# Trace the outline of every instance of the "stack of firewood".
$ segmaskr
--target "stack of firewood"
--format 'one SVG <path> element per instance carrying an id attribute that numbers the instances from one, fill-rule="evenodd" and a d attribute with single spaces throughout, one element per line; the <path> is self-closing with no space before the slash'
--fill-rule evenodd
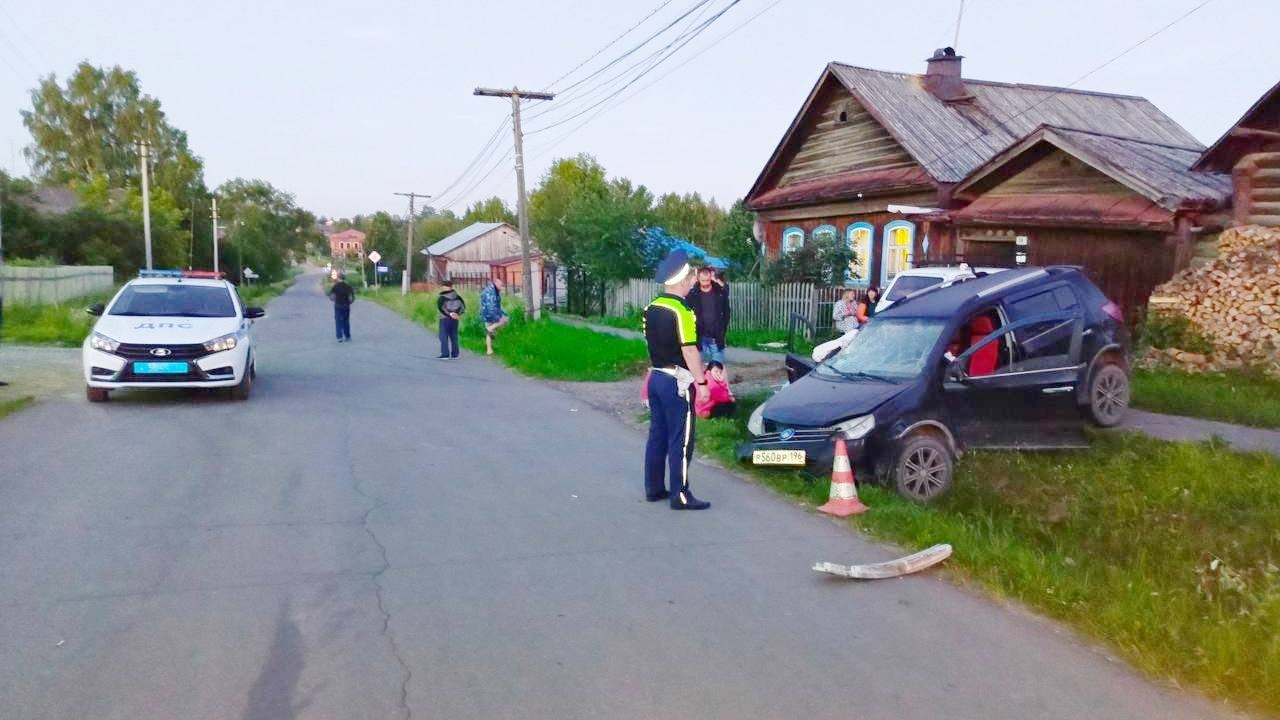
<path id="1" fill-rule="evenodd" d="M 1148 312 L 1177 314 L 1189 319 L 1195 327 L 1215 347 L 1211 356 L 1189 353 L 1173 348 L 1165 351 L 1176 362 L 1208 370 L 1252 364 L 1280 376 L 1280 228 L 1244 226 L 1225 230 L 1217 241 L 1218 257 L 1209 263 L 1185 270 L 1154 291 Z"/>

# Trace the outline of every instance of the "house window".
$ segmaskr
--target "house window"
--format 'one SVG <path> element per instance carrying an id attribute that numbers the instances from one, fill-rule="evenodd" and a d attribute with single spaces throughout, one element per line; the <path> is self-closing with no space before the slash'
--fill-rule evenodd
<path id="1" fill-rule="evenodd" d="M 785 229 L 782 235 L 781 249 L 782 253 L 790 253 L 803 247 L 805 240 L 805 235 L 803 230 L 797 227 L 792 227 Z"/>
<path id="2" fill-rule="evenodd" d="M 834 245 L 838 237 L 837 229 L 832 225 L 827 224 L 819 226 L 812 231 L 812 239 L 816 242 L 826 242 Z"/>
<path id="3" fill-rule="evenodd" d="M 895 278 L 898 273 L 911 267 L 914 243 L 915 227 L 913 223 L 901 220 L 897 220 L 887 224 L 884 229 L 884 251 L 882 255 L 882 284 L 886 285 Z"/>
<path id="4" fill-rule="evenodd" d="M 867 222 L 858 222 L 849 226 L 846 231 L 846 238 L 850 249 L 853 254 L 846 280 L 847 284 L 865 286 L 869 284 L 869 272 L 874 232 L 874 226 Z"/>

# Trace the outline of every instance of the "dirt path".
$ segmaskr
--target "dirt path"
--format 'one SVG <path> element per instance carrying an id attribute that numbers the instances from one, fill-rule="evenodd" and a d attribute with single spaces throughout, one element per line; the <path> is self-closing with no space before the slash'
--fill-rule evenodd
<path id="1" fill-rule="evenodd" d="M 83 380 L 79 348 L 13 345 L 0 345 L 0 380 L 9 384 L 0 388 L 0 402 L 33 396 L 37 401 L 52 397 L 83 397 Z"/>

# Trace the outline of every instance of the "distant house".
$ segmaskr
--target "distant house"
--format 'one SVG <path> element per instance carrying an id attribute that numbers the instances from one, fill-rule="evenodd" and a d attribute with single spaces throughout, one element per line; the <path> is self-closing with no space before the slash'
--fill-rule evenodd
<path id="1" fill-rule="evenodd" d="M 1203 153 L 1192 168 L 1199 171 L 1231 174 L 1233 188 L 1232 197 L 1233 219 L 1236 224 L 1255 224 L 1280 228 L 1280 84 L 1276 84 L 1262 96 L 1222 137 Z"/>
<path id="2" fill-rule="evenodd" d="M 332 258 L 343 259 L 349 258 L 359 261 L 364 257 L 364 244 L 366 237 L 363 232 L 352 229 L 328 235 Z"/>
<path id="3" fill-rule="evenodd" d="M 475 223 L 429 246 L 422 252 L 431 258 L 431 269 L 436 278 L 449 276 L 463 283 L 480 284 L 494 277 L 502 277 L 514 291 L 523 285 L 523 258 L 519 230 L 506 222 Z M 545 264 L 541 252 L 532 245 L 530 255 L 532 273 L 535 280 L 535 294 L 540 296 L 541 288 L 551 287 L 550 270 Z"/>
<path id="4" fill-rule="evenodd" d="M 747 196 L 747 205 L 758 212 L 765 251 L 773 257 L 819 239 L 846 241 L 857 255 L 847 280 L 853 286 L 884 285 L 912 265 L 966 261 L 972 264 L 1080 264 L 1115 301 L 1132 311 L 1143 305 L 1152 288 L 1189 262 L 1195 233 L 1203 217 L 1224 206 L 1229 189 L 1225 176 L 1190 170 L 1203 148 L 1193 136 L 1144 98 L 1060 88 L 973 80 L 961 76 L 962 58 L 948 48 L 934 53 L 923 76 L 829 63 Z"/>

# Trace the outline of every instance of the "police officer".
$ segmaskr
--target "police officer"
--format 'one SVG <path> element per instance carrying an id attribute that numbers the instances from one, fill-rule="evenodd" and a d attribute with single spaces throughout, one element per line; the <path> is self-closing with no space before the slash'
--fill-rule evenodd
<path id="1" fill-rule="evenodd" d="M 655 279 L 664 285 L 664 292 L 646 307 L 643 315 L 646 341 L 652 368 L 648 378 L 648 396 L 651 418 L 645 458 L 645 486 L 647 499 L 651 502 L 669 498 L 671 509 L 700 510 L 710 507 L 710 503 L 696 499 L 689 489 L 689 464 L 694 448 L 694 393 L 703 398 L 709 391 L 697 342 L 696 318 L 684 299 L 697 279 L 684 250 L 673 251 L 659 266 Z M 664 469 L 669 472 L 670 491 L 664 484 Z"/>

